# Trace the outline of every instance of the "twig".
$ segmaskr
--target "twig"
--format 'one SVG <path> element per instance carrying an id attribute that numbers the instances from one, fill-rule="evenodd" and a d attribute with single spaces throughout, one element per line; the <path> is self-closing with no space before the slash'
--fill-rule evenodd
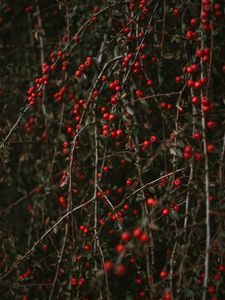
<path id="1" fill-rule="evenodd" d="M 94 202 L 94 253 L 96 257 L 98 238 L 97 232 L 98 214 L 98 201 L 97 197 L 98 183 L 98 138 L 97 125 L 96 120 L 95 109 L 93 109 L 94 127 L 94 139 L 95 157 L 95 162 L 94 181 L 94 196 L 93 194 Z M 95 256 L 95 269 L 97 269 L 97 260 Z"/>
<path id="2" fill-rule="evenodd" d="M 59 259 L 57 265 L 55 274 L 51 290 L 49 297 L 49 300 L 51 300 L 53 296 L 55 288 L 56 283 L 58 276 L 59 271 L 63 256 L 65 249 L 67 239 L 68 235 L 68 223 L 66 223 L 65 226 L 65 231 L 64 238 L 62 246 L 60 253 Z"/>
<path id="3" fill-rule="evenodd" d="M 106 199 L 107 202 L 110 206 L 113 212 L 115 212 L 118 218 L 118 225 L 120 230 L 124 229 L 123 228 L 122 223 L 121 225 L 120 217 L 119 217 L 117 212 L 116 210 L 117 208 L 113 206 L 113 205 L 107 196 L 102 189 L 98 186 L 98 190 L 103 194 L 105 199 Z"/>
<path id="4" fill-rule="evenodd" d="M 12 134 L 21 121 L 23 117 L 29 109 L 30 108 L 29 105 L 26 105 L 25 107 L 20 114 L 17 120 L 13 126 L 10 130 L 6 137 L 4 139 L 0 146 L 0 149 L 4 148 L 5 145 Z"/>
<path id="5" fill-rule="evenodd" d="M 166 8 L 167 8 L 166 5 L 166 0 L 164 0 L 163 3 L 163 20 L 162 33 L 162 37 L 160 46 L 161 52 L 161 62 L 163 57 L 163 53 L 164 39 L 165 35 L 166 19 L 166 11 L 167 13 Z"/>
<path id="6" fill-rule="evenodd" d="M 41 236 L 39 240 L 34 243 L 32 248 L 31 248 L 20 258 L 13 264 L 5 274 L 0 277 L 0 282 L 5 278 L 23 261 L 30 255 L 33 254 L 33 253 L 36 248 L 51 231 L 53 230 L 72 213 L 84 207 L 92 202 L 93 202 L 94 199 L 92 197 L 91 199 L 82 204 L 79 205 L 73 208 L 72 211 L 69 211 L 64 215 L 51 227 Z"/>
<path id="7" fill-rule="evenodd" d="M 204 261 L 205 268 L 204 272 L 205 272 L 204 278 L 203 287 L 204 288 L 202 296 L 202 300 L 206 300 L 207 296 L 207 289 L 209 277 L 209 265 L 210 243 L 211 236 L 210 225 L 210 215 L 209 188 L 209 171 L 208 156 L 207 147 L 206 126 L 206 119 L 205 114 L 203 108 L 203 104 L 201 104 L 201 121 L 203 137 L 202 139 L 203 143 L 204 163 L 204 169 L 205 191 L 205 200 L 206 212 L 205 210 L 206 216 L 206 234 L 205 255 L 205 263 Z M 201 47 L 204 48 L 205 46 L 204 39 L 205 37 L 203 31 L 201 33 Z M 202 60 L 200 64 L 201 66 L 201 77 L 205 76 L 204 75 L 204 68 Z M 203 96 L 203 92 L 201 88 L 201 99 Z"/>
<path id="8" fill-rule="evenodd" d="M 164 178 L 166 178 L 175 174 L 184 170 L 184 168 L 180 168 L 180 169 L 174 171 L 160 177 L 150 182 L 145 184 L 130 194 L 131 195 L 126 196 L 126 200 L 127 199 L 133 196 L 139 192 L 143 189 L 144 189 L 152 185 L 153 185 L 159 181 L 160 181 Z"/>

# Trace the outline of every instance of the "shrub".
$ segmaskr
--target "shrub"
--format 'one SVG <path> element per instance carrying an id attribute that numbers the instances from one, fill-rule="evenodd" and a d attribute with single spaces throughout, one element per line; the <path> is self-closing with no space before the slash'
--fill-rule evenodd
<path id="1" fill-rule="evenodd" d="M 1 80 L 0 91 L 2 108 L 1 127 L 1 264 L 1 299 L 165 299 L 225 299 L 224 282 L 225 264 L 224 249 L 224 166 L 225 146 L 224 123 L 225 74 L 224 39 L 225 22 L 223 1 L 157 1 L 153 0 L 129 1 L 40 1 L 7 1 L 0 1 L 1 61 Z"/>

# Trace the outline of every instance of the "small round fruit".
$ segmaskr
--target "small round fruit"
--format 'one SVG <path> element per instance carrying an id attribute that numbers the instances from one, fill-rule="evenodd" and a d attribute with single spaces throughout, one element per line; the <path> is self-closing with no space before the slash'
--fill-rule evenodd
<path id="1" fill-rule="evenodd" d="M 168 216 L 170 213 L 170 209 L 168 208 L 164 208 L 162 212 L 162 213 L 164 216 Z"/>
<path id="2" fill-rule="evenodd" d="M 149 206 L 153 206 L 157 204 L 158 202 L 159 201 L 155 199 L 151 197 L 152 198 L 148 198 L 146 201 L 146 202 Z"/>
<path id="3" fill-rule="evenodd" d="M 210 154 L 214 153 L 216 151 L 216 147 L 215 144 L 208 144 L 207 147 L 207 152 Z"/>
<path id="4" fill-rule="evenodd" d="M 136 227 L 138 228 L 135 228 L 133 232 L 133 236 L 136 238 L 139 238 L 142 234 L 143 232 L 141 228 L 140 227 Z"/>
<path id="5" fill-rule="evenodd" d="M 126 268 L 124 264 L 120 264 L 116 266 L 115 269 L 115 275 L 119 276 L 120 277 L 124 276 L 126 273 Z"/>
<path id="6" fill-rule="evenodd" d="M 160 278 L 163 280 L 167 279 L 168 275 L 168 272 L 164 271 L 161 271 L 160 274 Z"/>
<path id="7" fill-rule="evenodd" d="M 123 232 L 121 236 L 122 241 L 126 242 L 130 241 L 131 237 L 130 233 L 128 232 Z"/>
<path id="8" fill-rule="evenodd" d="M 144 243 L 148 243 L 150 241 L 150 237 L 149 237 L 148 233 L 145 233 L 145 232 L 141 235 L 140 240 L 144 245 Z"/>

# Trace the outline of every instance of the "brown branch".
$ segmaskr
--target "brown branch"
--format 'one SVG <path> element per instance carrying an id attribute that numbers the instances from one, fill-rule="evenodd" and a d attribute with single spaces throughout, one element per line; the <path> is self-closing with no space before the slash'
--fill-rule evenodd
<path id="1" fill-rule="evenodd" d="M 7 272 L 0 277 L 0 282 L 7 277 L 10 273 L 16 269 L 18 265 L 22 262 L 28 257 L 33 254 L 33 253 L 36 248 L 44 239 L 50 233 L 71 214 L 76 211 L 84 207 L 92 202 L 93 202 L 94 199 L 92 197 L 91 199 L 82 204 L 79 205 L 73 208 L 72 211 L 69 211 L 64 215 L 51 227 L 40 237 L 40 239 L 35 242 L 34 241 L 33 247 L 29 249 L 26 253 L 13 264 L 12 265 Z"/>

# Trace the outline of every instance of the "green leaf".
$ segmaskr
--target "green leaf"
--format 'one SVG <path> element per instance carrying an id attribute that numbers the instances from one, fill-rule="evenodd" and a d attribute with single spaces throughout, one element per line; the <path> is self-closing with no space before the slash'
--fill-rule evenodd
<path id="1" fill-rule="evenodd" d="M 143 200 L 143 195 L 142 194 L 138 194 L 136 198 L 137 203 L 138 202 Z"/>
<path id="2" fill-rule="evenodd" d="M 193 290 L 189 289 L 185 289 L 184 292 L 186 297 L 191 297 L 195 296 L 195 294 Z"/>
<path id="3" fill-rule="evenodd" d="M 173 59 L 174 58 L 174 54 L 172 53 L 164 53 L 163 56 L 164 59 Z"/>
<path id="4" fill-rule="evenodd" d="M 131 295 L 127 295 L 126 298 L 126 300 L 133 300 L 134 299 Z"/>
<path id="5" fill-rule="evenodd" d="M 178 213 L 174 210 L 171 210 L 171 215 L 170 213 L 171 218 L 177 221 L 181 218 L 180 217 Z"/>
<path id="6" fill-rule="evenodd" d="M 132 117 L 134 114 L 134 113 L 132 109 L 130 108 L 132 107 L 126 106 L 126 110 Z"/>
<path id="7" fill-rule="evenodd" d="M 141 219 L 141 226 L 145 227 L 145 225 L 146 227 L 149 221 L 149 218 L 147 217 L 145 217 Z"/>
<path id="8" fill-rule="evenodd" d="M 178 146 L 183 148 L 184 146 L 185 148 L 185 144 L 182 140 L 178 140 L 177 143 Z"/>

